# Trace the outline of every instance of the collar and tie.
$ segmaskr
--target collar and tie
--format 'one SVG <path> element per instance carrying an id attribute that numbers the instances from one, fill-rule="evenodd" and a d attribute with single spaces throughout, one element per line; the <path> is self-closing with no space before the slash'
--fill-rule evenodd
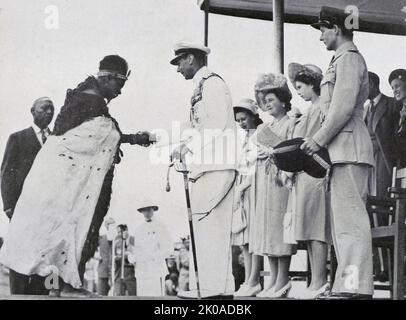
<path id="1" fill-rule="evenodd" d="M 402 115 L 405 111 L 406 113 L 406 106 L 403 106 L 401 110 L 401 114 L 399 121 L 399 128 L 397 133 L 400 134 L 406 131 L 406 120 L 405 116 Z"/>
<path id="2" fill-rule="evenodd" d="M 47 138 L 46 132 L 47 133 L 48 133 L 47 129 L 43 129 L 40 131 L 41 135 L 42 144 L 44 144 L 46 142 Z"/>
<path id="3" fill-rule="evenodd" d="M 370 99 L 367 108 L 366 112 L 365 121 L 369 129 L 372 129 L 372 123 L 375 111 L 375 104 L 373 99 Z"/>

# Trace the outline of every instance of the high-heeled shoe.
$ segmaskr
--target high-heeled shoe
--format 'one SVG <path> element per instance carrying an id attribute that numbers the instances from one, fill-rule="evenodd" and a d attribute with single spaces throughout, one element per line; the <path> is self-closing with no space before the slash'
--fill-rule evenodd
<path id="1" fill-rule="evenodd" d="M 320 295 L 329 290 L 329 284 L 327 283 L 325 284 L 317 290 L 307 290 L 306 293 L 302 299 L 312 300 L 316 299 L 316 297 L 320 296 Z"/>
<path id="2" fill-rule="evenodd" d="M 243 283 L 238 290 L 234 292 L 233 296 L 237 296 L 235 297 L 241 296 L 246 289 L 247 288 L 247 284 Z"/>
<path id="3" fill-rule="evenodd" d="M 262 289 L 261 285 L 259 283 L 253 287 L 247 285 L 243 291 L 237 296 L 241 297 L 253 297 L 257 295 Z"/>
<path id="4" fill-rule="evenodd" d="M 274 289 L 274 286 L 270 287 L 264 289 L 256 295 L 256 297 L 261 298 L 267 297 L 267 295 L 272 293 Z"/>
<path id="5" fill-rule="evenodd" d="M 290 280 L 286 285 L 277 291 L 270 292 L 265 296 L 268 298 L 286 298 L 288 295 L 292 287 L 292 284 Z"/>
<path id="6" fill-rule="evenodd" d="M 309 290 L 307 286 L 304 290 L 298 291 L 292 294 L 291 297 L 295 299 L 302 300 L 307 299 L 308 294 L 309 296 Z"/>

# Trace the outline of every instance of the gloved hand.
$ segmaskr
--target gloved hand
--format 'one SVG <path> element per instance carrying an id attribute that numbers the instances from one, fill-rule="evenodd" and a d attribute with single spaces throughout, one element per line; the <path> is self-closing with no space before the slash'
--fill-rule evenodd
<path id="1" fill-rule="evenodd" d="M 132 134 L 128 135 L 128 142 L 132 145 L 137 144 L 146 147 L 150 146 L 155 141 L 151 141 L 151 134 L 147 131 L 140 131 L 135 134 Z"/>
<path id="2" fill-rule="evenodd" d="M 170 160 L 171 162 L 177 160 L 182 160 L 183 163 L 184 161 L 185 155 L 191 151 L 185 144 L 181 144 L 173 150 L 170 156 Z"/>
<path id="3" fill-rule="evenodd" d="M 8 209 L 7 209 L 4 211 L 8 218 L 11 219 L 11 218 L 13 214 L 13 210 L 14 209 L 10 208 Z"/>

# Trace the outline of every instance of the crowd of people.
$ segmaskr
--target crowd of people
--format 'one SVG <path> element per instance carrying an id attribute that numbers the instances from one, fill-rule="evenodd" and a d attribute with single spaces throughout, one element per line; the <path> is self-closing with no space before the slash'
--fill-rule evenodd
<path id="1" fill-rule="evenodd" d="M 147 147 L 154 142 L 149 132 L 141 131 L 135 134 L 122 134 L 117 121 L 109 114 L 108 103 L 119 95 L 130 74 L 126 60 L 117 55 L 107 56 L 100 62 L 99 72 L 67 92 L 65 103 L 57 117 L 53 131 L 48 128 L 55 109 L 50 98 L 43 97 L 35 101 L 31 110 L 34 120 L 33 126 L 10 136 L 2 164 L 1 189 L 5 212 L 11 220 L 0 254 L 0 263 L 10 269 L 10 289 L 12 294 L 55 294 L 81 292 L 84 282 L 94 284 L 92 258 L 98 260 L 98 293 L 106 296 L 111 289 L 115 295 L 161 296 L 165 294 L 188 298 L 234 295 L 240 297 L 279 298 L 287 297 L 292 287 L 289 275 L 290 263 L 299 243 L 305 243 L 310 261 L 311 283 L 297 298 L 306 299 L 371 299 L 373 292 L 373 261 L 370 223 L 365 204 L 368 195 L 386 196 L 394 166 L 406 167 L 406 69 L 392 71 L 388 80 L 395 98 L 385 97 L 379 90 L 379 77 L 368 70 L 364 58 L 353 42 L 353 31 L 345 27 L 346 13 L 325 7 L 317 23 L 311 25 L 321 31 L 320 40 L 335 54 L 325 72 L 313 64 L 290 63 L 287 75 L 272 73 L 260 75 L 253 87 L 254 99 L 246 98 L 233 105 L 230 91 L 224 79 L 206 66 L 209 47 L 182 43 L 175 46 L 175 56 L 170 62 L 186 80 L 193 80 L 195 88 L 191 101 L 189 128 L 195 129 L 192 135 L 184 136 L 170 156 L 178 171 L 189 173 L 185 188 L 187 201 L 191 195 L 191 249 L 187 238 L 176 256 L 170 256 L 172 243 L 165 226 L 153 217 L 159 206 L 147 200 L 137 209 L 146 219 L 130 236 L 126 225 L 119 225 L 114 234 L 111 220 L 105 218 L 109 208 L 115 166 L 121 161 L 121 142 Z M 296 156 L 284 160 L 290 162 L 328 152 L 326 173 L 319 177 L 306 170 L 283 171 L 277 160 L 278 144 L 285 141 L 299 142 Z M 244 282 L 236 292 L 232 271 L 232 246 L 241 246 L 244 268 Z M 334 283 L 327 283 L 326 266 L 329 245 L 334 245 L 338 264 Z M 292 111 L 292 93 L 288 85 L 289 80 L 296 93 L 310 105 L 302 115 Z M 237 131 L 237 126 L 245 132 L 242 144 L 232 143 L 223 148 L 218 147 L 229 131 Z M 52 272 L 50 265 L 58 270 L 58 288 L 45 287 L 45 280 Z M 215 159 L 237 154 L 238 162 L 196 162 L 193 158 Z M 265 287 L 260 278 L 264 260 L 269 260 L 270 275 Z M 209 141 L 195 137 L 214 129 L 218 131 Z M 271 121 L 261 121 L 262 114 L 270 115 Z M 99 234 L 104 220 L 106 234 Z M 285 148 L 289 153 L 293 144 Z"/>
<path id="2" fill-rule="evenodd" d="M 289 276 L 291 257 L 296 253 L 298 242 L 306 245 L 310 263 L 311 281 L 308 287 L 296 297 L 303 299 L 370 299 L 373 294 L 373 279 L 386 276 L 381 272 L 385 267 L 375 260 L 375 273 L 373 269 L 373 255 L 369 216 L 365 206 L 368 195 L 388 196 L 387 189 L 391 184 L 392 168 L 405 166 L 405 104 L 406 98 L 405 69 L 398 69 L 391 72 L 388 80 L 395 98 L 384 97 L 379 88 L 379 76 L 368 71 L 365 60 L 353 42 L 353 31 L 344 26 L 347 14 L 340 10 L 325 7 L 321 12 L 319 22 L 311 25 L 321 31 L 320 40 L 335 54 L 324 74 L 320 68 L 312 64 L 290 63 L 287 75 L 273 73 L 260 75 L 254 86 L 255 100 L 246 98 L 231 107 L 229 100 L 229 91 L 221 77 L 204 67 L 204 58 L 210 51 L 207 47 L 182 45 L 175 48 L 176 57 L 172 62 L 187 80 L 192 78 L 196 86 L 190 117 L 193 127 L 203 133 L 206 128 L 230 128 L 230 114 L 246 134 L 240 151 L 241 155 L 233 188 L 233 201 L 229 199 L 229 168 L 225 166 L 200 166 L 192 169 L 192 175 L 199 177 L 192 186 L 192 199 L 216 199 L 216 212 L 207 204 L 196 210 L 194 224 L 198 227 L 196 239 L 197 246 L 205 241 L 205 248 L 196 248 L 201 292 L 224 295 L 230 294 L 229 268 L 231 260 L 212 260 L 204 255 L 213 247 L 206 242 L 214 241 L 226 243 L 220 259 L 230 256 L 230 245 L 240 246 L 244 257 L 245 281 L 233 295 L 241 297 L 286 298 L 292 286 Z M 299 151 L 291 154 L 296 156 L 284 160 L 298 166 L 297 162 L 305 156 L 310 157 L 328 152 L 328 169 L 323 177 L 301 170 L 283 171 L 278 164 L 277 154 L 290 152 L 300 140 Z M 338 262 L 334 283 L 327 283 L 327 257 L 330 244 L 334 246 Z M 291 111 L 292 93 L 288 86 L 288 80 L 302 99 L 311 104 L 302 115 Z M 188 140 L 174 154 L 178 158 L 191 153 L 194 158 L 196 151 Z M 266 286 L 262 285 L 260 277 L 264 258 L 269 260 L 270 276 Z M 271 116 L 272 121 L 263 123 L 259 110 Z M 286 141 L 287 151 L 281 151 L 275 141 Z M 205 155 L 213 149 L 211 145 L 197 152 Z M 206 186 L 207 194 L 199 193 L 202 186 Z M 201 223 L 207 216 L 213 220 Z M 197 296 L 191 292 L 186 297 Z M 231 229 L 231 243 L 228 236 Z M 218 257 L 217 252 L 210 255 Z"/>
<path id="3" fill-rule="evenodd" d="M 378 75 L 367 71 L 366 64 L 352 40 L 353 35 L 344 26 L 345 15 L 325 12 L 319 23 L 312 26 L 320 29 L 322 33 L 321 39 L 328 49 L 336 52 L 324 76 L 320 68 L 311 64 L 290 63 L 288 69 L 288 77 L 299 96 L 311 104 L 302 116 L 295 114 L 288 118 L 292 95 L 287 85 L 287 78 L 279 74 L 268 74 L 260 77 L 255 86 L 257 101 L 245 99 L 234 107 L 235 119 L 246 133 L 240 170 L 236 185 L 236 207 L 234 213 L 239 220 L 241 207 L 245 215 L 246 227 L 233 236 L 235 245 L 242 245 L 245 259 L 245 282 L 234 295 L 238 296 L 281 297 L 287 296 L 292 286 L 288 276 L 290 258 L 295 252 L 296 243 L 306 242 L 311 272 L 311 282 L 305 291 L 296 296 L 303 299 L 322 299 L 369 298 L 373 295 L 372 249 L 369 218 L 365 206 L 367 195 L 387 197 L 387 191 L 392 182 L 392 174 L 394 166 L 405 167 L 405 150 L 406 70 L 398 69 L 391 72 L 388 81 L 393 90 L 394 99 L 383 95 L 379 88 L 380 80 Z M 255 142 L 255 132 L 261 130 L 267 125 L 283 140 L 301 137 L 306 139 L 300 148 L 311 155 L 324 147 L 328 149 L 332 163 L 329 174 L 324 178 L 315 178 L 305 172 L 287 173 L 278 169 L 273 160 L 274 150 Z M 334 287 L 328 291 L 326 271 L 328 247 L 330 243 L 334 245 L 339 263 Z M 269 258 L 270 280 L 267 287 L 262 288 L 259 279 L 263 257 Z M 375 260 L 375 275 L 377 279 L 387 277 L 387 265 Z M 258 107 L 273 117 L 273 121 L 264 125 L 258 116 Z M 256 172 L 246 172 L 256 160 Z M 354 287 L 347 284 L 352 275 L 356 281 Z"/>
<path id="4" fill-rule="evenodd" d="M 99 247 L 94 256 L 86 265 L 86 271 L 84 275 L 84 288 L 90 292 L 96 293 L 100 296 L 176 296 L 179 290 L 188 290 L 189 237 L 185 237 L 171 247 L 172 242 L 168 235 L 160 235 L 158 240 L 155 235 L 150 235 L 143 239 L 134 236 L 130 233 L 126 224 L 116 224 L 114 219 L 110 217 L 105 220 L 99 239 Z M 156 247 L 167 247 L 164 252 Z M 149 260 L 145 253 L 146 249 L 149 253 Z M 156 265 L 163 267 L 158 271 Z M 124 258 L 122 253 L 124 243 Z M 154 228 L 149 226 L 148 229 Z"/>

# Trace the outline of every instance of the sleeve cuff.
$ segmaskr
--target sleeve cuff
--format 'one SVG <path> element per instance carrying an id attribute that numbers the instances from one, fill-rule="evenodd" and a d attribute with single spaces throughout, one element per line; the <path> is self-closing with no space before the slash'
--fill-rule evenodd
<path id="1" fill-rule="evenodd" d="M 323 142 L 323 140 L 320 135 L 318 131 L 312 138 L 315 143 L 320 147 L 322 148 L 326 146 L 326 143 Z"/>

